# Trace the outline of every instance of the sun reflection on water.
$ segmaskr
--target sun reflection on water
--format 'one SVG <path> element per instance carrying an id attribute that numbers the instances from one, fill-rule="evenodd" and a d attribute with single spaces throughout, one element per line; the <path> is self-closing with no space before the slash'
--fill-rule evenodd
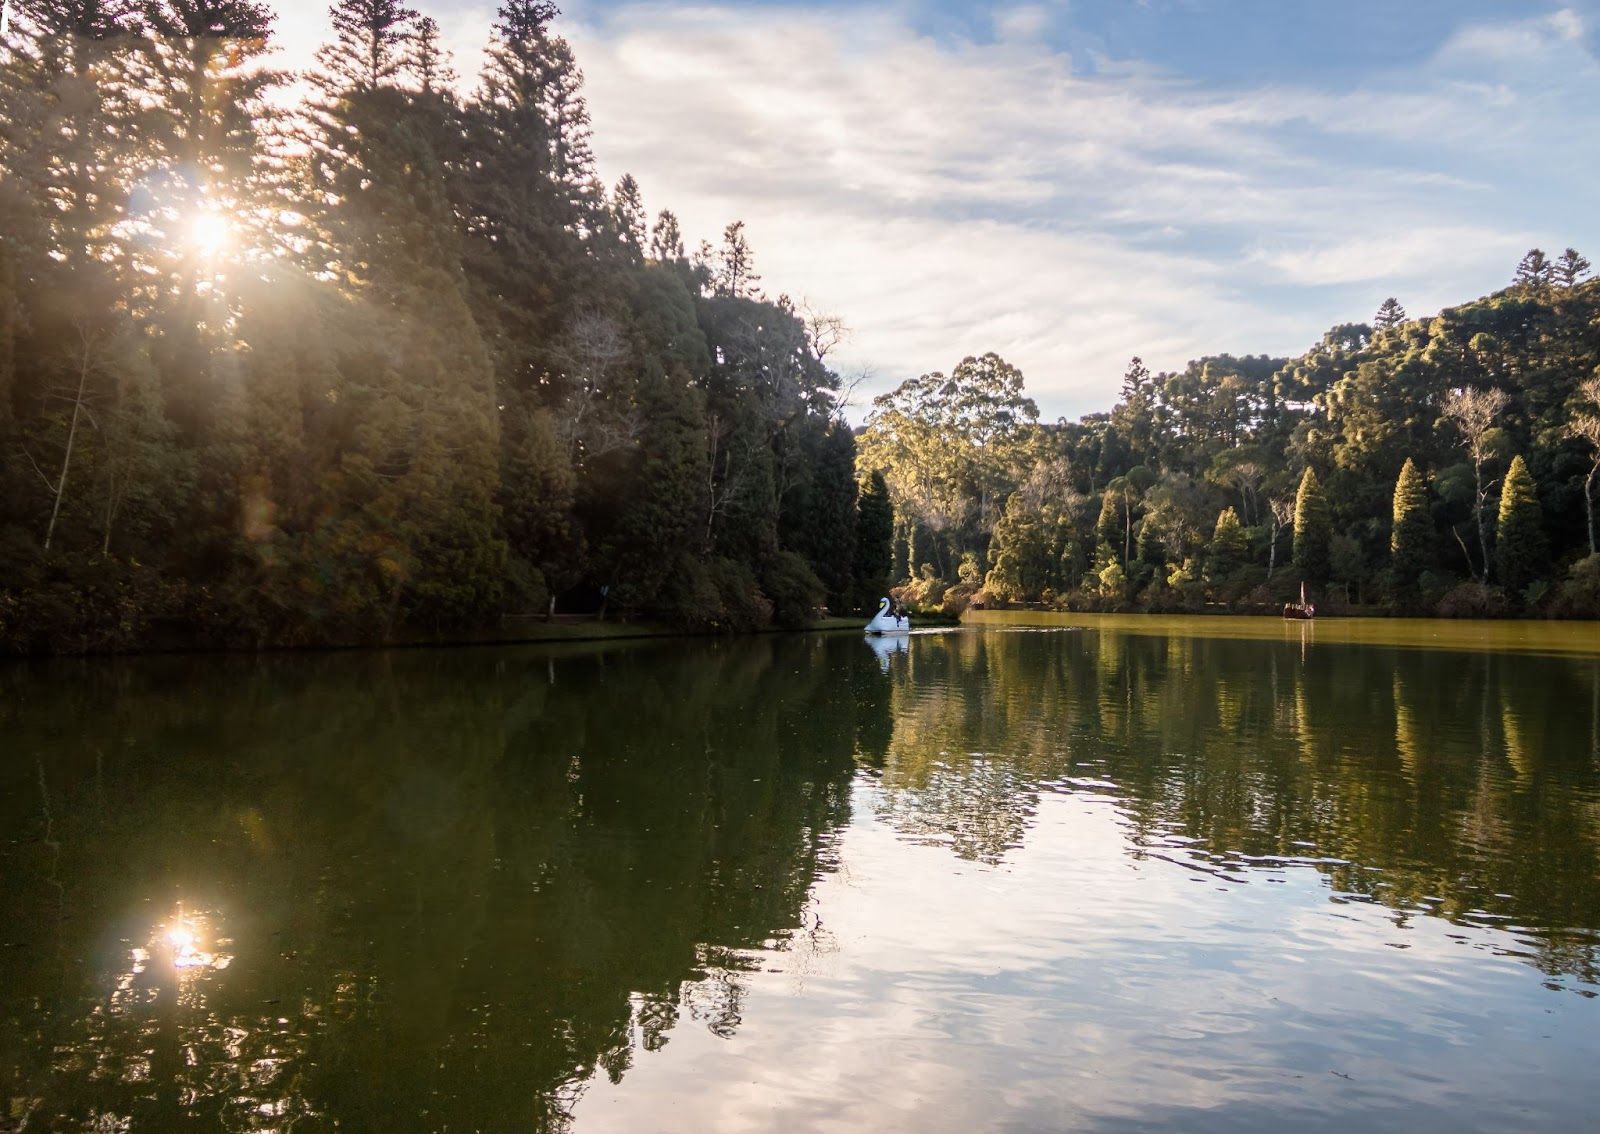
<path id="1" fill-rule="evenodd" d="M 231 939 L 218 937 L 207 942 L 204 919 L 194 914 L 185 915 L 181 910 L 171 923 L 163 927 L 165 943 L 171 952 L 173 968 L 182 971 L 219 971 L 227 968 L 233 959 L 231 953 L 222 951 L 222 947 L 232 944 Z M 145 950 L 135 950 L 136 961 Z M 203 944 L 210 944 L 212 948 L 204 948 Z M 162 937 L 158 932 L 157 945 Z"/>

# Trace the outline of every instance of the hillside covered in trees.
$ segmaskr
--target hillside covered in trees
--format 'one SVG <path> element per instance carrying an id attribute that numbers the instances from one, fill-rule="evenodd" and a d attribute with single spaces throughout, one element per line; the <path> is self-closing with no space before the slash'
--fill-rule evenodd
<path id="1" fill-rule="evenodd" d="M 882 494 L 858 502 L 853 432 L 839 418 L 839 379 L 826 363 L 839 323 L 760 291 L 741 224 L 690 254 L 670 210 L 650 220 L 631 176 L 608 191 L 596 178 L 580 71 L 547 0 L 504 0 L 478 82 L 457 84 L 434 22 L 394 0 L 337 0 L 314 71 L 294 76 L 270 68 L 274 13 L 256 0 L 20 0 L 0 60 L 0 649 L 66 651 L 166 642 L 237 646 L 362 642 L 481 629 L 563 607 L 719 629 L 805 623 L 824 602 L 843 610 L 884 588 L 889 522 Z M 858 511 L 868 540 L 858 563 Z"/>
<path id="2" fill-rule="evenodd" d="M 1111 412 L 1043 425 L 1016 369 L 992 354 L 910 381 L 876 400 L 864 431 L 843 422 L 841 381 L 828 363 L 841 323 L 762 289 L 741 223 L 690 253 L 669 209 L 649 217 L 636 181 L 598 182 L 580 70 L 548 0 L 504 0 L 477 81 L 455 77 L 435 23 L 393 0 L 338 0 L 310 74 L 272 69 L 273 11 L 256 0 L 20 0 L 0 57 L 0 652 L 354 643 L 480 632 L 558 609 L 720 631 L 806 623 L 818 608 L 860 610 L 898 578 L 911 602 L 953 610 L 972 599 L 1122 609 L 1266 608 L 1308 583 L 1313 595 L 1389 611 L 1600 615 L 1594 510 L 1600 472 L 1600 289 L 1582 256 L 1529 253 L 1507 291 L 1418 321 L 1389 300 L 1370 325 L 1337 326 L 1300 359 L 1213 356 L 1161 375 L 1134 360 Z"/>
<path id="3" fill-rule="evenodd" d="M 1153 374 L 1135 357 L 1113 410 L 1076 421 L 1042 425 L 1017 371 L 995 356 L 966 360 L 949 375 L 924 375 L 877 399 L 860 445 L 862 468 L 883 474 L 895 509 L 895 576 L 911 579 L 901 594 L 926 604 L 1034 602 L 1082 610 L 1269 610 L 1306 586 L 1315 601 L 1379 612 L 1600 617 L 1600 560 L 1595 542 L 1600 486 L 1600 281 L 1588 280 L 1589 262 L 1570 248 L 1558 261 L 1531 250 L 1504 291 L 1424 319 L 1409 319 L 1396 299 L 1385 300 L 1372 323 L 1335 326 L 1298 359 L 1221 355 L 1195 360 L 1180 372 Z"/>

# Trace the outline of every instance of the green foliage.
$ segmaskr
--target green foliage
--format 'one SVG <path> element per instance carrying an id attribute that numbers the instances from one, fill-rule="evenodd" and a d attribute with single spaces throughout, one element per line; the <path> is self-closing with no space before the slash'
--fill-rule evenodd
<path id="1" fill-rule="evenodd" d="M 1095 527 L 1097 554 L 1103 556 L 1115 556 L 1120 558 L 1124 531 L 1123 515 L 1120 495 L 1107 490 L 1103 496 L 1100 510 Z"/>
<path id="2" fill-rule="evenodd" d="M 1541 511 L 1535 483 L 1522 457 L 1518 455 L 1513 460 L 1501 493 L 1495 554 L 1498 581 L 1509 595 L 1521 596 L 1528 586 L 1542 577 L 1547 568 L 1546 547 Z"/>
<path id="3" fill-rule="evenodd" d="M 763 594 L 770 600 L 772 620 L 779 626 L 789 628 L 803 627 L 814 621 L 818 609 L 827 599 L 827 589 L 803 557 L 793 552 L 784 551 L 775 555 L 763 566 L 760 583 Z"/>
<path id="4" fill-rule="evenodd" d="M 1324 584 L 1330 576 L 1330 546 L 1332 527 L 1327 501 L 1313 470 L 1307 467 L 1301 480 L 1295 503 L 1293 558 L 1294 569 L 1307 583 Z"/>
<path id="5" fill-rule="evenodd" d="M 1422 476 L 1411 459 L 1407 459 L 1395 484 L 1390 544 L 1390 573 L 1393 603 L 1403 609 L 1414 609 L 1421 604 L 1420 579 L 1428 562 L 1432 528 L 1427 508 L 1425 487 Z"/>
<path id="6" fill-rule="evenodd" d="M 1469 580 L 1460 583 L 1448 591 L 1436 604 L 1435 612 L 1442 617 L 1457 618 L 1494 618 L 1504 615 L 1507 608 L 1503 593 L 1497 588 L 1491 587 L 1476 580 Z"/>
<path id="7" fill-rule="evenodd" d="M 1209 547 L 1206 565 L 1206 576 L 1209 581 L 1225 582 L 1244 565 L 1249 552 L 1249 540 L 1233 508 L 1229 507 L 1219 514 Z"/>
<path id="8" fill-rule="evenodd" d="M 1569 570 L 1567 579 L 1562 583 L 1557 601 L 1556 613 L 1569 617 L 1600 619 L 1600 555 L 1590 555 L 1575 563 Z"/>
<path id="9" fill-rule="evenodd" d="M 1421 320 L 1386 301 L 1373 322 L 1334 327 L 1300 359 L 1215 355 L 1159 375 L 1133 359 L 1110 411 L 1044 426 L 1017 370 L 995 354 L 973 356 L 877 397 L 859 438 L 840 420 L 838 375 L 827 364 L 840 321 L 761 294 L 748 229 L 737 219 L 693 262 L 670 209 L 647 232 L 644 188 L 626 174 L 608 195 L 597 181 L 581 73 L 549 0 L 504 0 L 475 93 L 454 95 L 437 25 L 397 0 L 338 0 L 307 98 L 280 109 L 268 9 L 254 0 L 20 0 L 15 46 L 0 62 L 0 642 L 9 649 L 124 649 L 157 636 L 235 646 L 373 641 L 472 630 L 549 609 L 663 617 L 682 627 L 724 630 L 806 622 L 816 606 L 871 609 L 898 573 L 915 602 L 954 609 L 985 587 L 999 600 L 1197 605 L 1207 592 L 1234 602 L 1274 567 L 1298 474 L 1293 558 L 1303 579 L 1343 581 L 1359 600 L 1387 529 L 1393 598 L 1406 607 L 1446 598 L 1462 575 L 1487 576 L 1493 494 L 1505 455 L 1522 451 L 1502 492 L 1497 575 L 1518 602 L 1537 592 L 1546 544 L 1561 563 L 1592 547 L 1600 458 L 1595 419 L 1600 289 L 1581 254 L 1525 259 L 1515 287 Z M 1555 612 L 1587 609 L 1570 579 L 1536 599 Z M 1460 592 L 1445 607 L 1484 609 L 1482 594 Z M 1416 469 L 1437 469 L 1430 499 Z"/>
<path id="10" fill-rule="evenodd" d="M 881 472 L 872 471 L 861 486 L 858 501 L 857 537 L 852 579 L 853 594 L 850 609 L 859 612 L 875 609 L 879 599 L 888 593 L 890 572 L 893 554 L 894 514 L 887 485 Z"/>
<path id="11" fill-rule="evenodd" d="M 1004 510 L 1005 502 L 1035 463 L 1037 405 L 1023 393 L 1022 373 L 993 353 L 964 359 L 947 377 L 939 372 L 920 376 L 875 399 L 859 444 L 861 472 L 882 471 L 904 533 L 918 527 L 933 534 L 940 543 L 940 559 L 953 564 L 964 550 L 982 551 Z"/>

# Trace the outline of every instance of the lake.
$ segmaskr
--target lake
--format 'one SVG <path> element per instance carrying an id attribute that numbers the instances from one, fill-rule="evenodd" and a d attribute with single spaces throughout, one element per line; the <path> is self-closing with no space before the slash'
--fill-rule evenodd
<path id="1" fill-rule="evenodd" d="M 1600 1085 L 1600 627 L 1172 618 L 1020 620 L 991 614 L 980 627 L 871 643 L 854 634 L 330 654 L 82 660 L 0 665 L 0 1130 L 523 1131 L 1568 1131 L 1593 1128 Z"/>

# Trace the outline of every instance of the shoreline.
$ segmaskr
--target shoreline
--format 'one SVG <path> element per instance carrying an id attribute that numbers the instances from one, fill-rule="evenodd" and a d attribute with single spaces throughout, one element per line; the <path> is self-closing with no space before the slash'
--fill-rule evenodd
<path id="1" fill-rule="evenodd" d="M 1268 614 L 1218 614 L 1078 613 L 1051 611 L 979 610 L 964 614 L 961 625 L 981 629 L 1081 629 L 1150 636 L 1278 641 L 1309 645 L 1351 644 L 1408 648 L 1477 650 L 1547 654 L 1570 657 L 1600 657 L 1600 634 L 1594 621 L 1538 619 L 1473 619 L 1330 616 L 1301 621 Z"/>

